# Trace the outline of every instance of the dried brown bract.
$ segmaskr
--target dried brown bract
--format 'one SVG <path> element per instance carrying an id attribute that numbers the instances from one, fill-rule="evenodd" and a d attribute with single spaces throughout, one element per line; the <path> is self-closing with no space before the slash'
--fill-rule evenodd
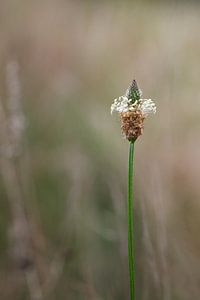
<path id="1" fill-rule="evenodd" d="M 142 134 L 144 126 L 143 123 L 145 118 L 141 111 L 137 110 L 133 110 L 135 111 L 122 112 L 120 115 L 121 119 L 121 127 L 123 135 L 130 141 L 134 141 Z"/>

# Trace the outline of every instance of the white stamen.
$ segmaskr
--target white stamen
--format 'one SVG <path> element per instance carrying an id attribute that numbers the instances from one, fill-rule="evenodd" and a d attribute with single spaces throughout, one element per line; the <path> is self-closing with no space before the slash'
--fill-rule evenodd
<path id="1" fill-rule="evenodd" d="M 136 101 L 133 105 L 132 103 L 131 105 L 132 99 L 129 99 L 125 96 L 120 96 L 119 98 L 114 100 L 114 102 L 111 106 L 111 114 L 115 111 L 120 113 L 124 112 L 128 112 L 129 110 L 133 110 L 136 105 Z"/>
<path id="2" fill-rule="evenodd" d="M 145 117 L 152 113 L 156 114 L 156 106 L 154 102 L 150 99 L 140 99 L 135 101 L 133 105 L 133 100 L 131 99 L 129 99 L 125 96 L 120 96 L 120 97 L 114 100 L 114 102 L 111 106 L 111 114 L 115 111 L 119 113 L 127 112 L 129 111 L 140 110 Z"/>
<path id="3" fill-rule="evenodd" d="M 140 102 L 138 107 L 141 111 L 143 114 L 143 115 L 147 116 L 152 113 L 154 113 L 155 115 L 156 111 L 156 106 L 154 102 L 150 99 L 140 99 L 139 102 Z"/>

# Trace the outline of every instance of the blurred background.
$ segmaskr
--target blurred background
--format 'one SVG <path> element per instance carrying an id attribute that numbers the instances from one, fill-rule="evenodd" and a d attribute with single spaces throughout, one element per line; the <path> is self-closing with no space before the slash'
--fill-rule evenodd
<path id="1" fill-rule="evenodd" d="M 136 270 L 136 299 L 147 300 L 188 300 L 200 298 L 200 185 L 199 135 L 200 125 L 199 85 L 200 71 L 200 42 L 199 38 L 200 12 L 199 2 L 169 1 L 74 1 L 66 0 L 34 1 L 0 1 L 0 300 L 7 300 L 63 300 L 116 300 L 129 299 L 129 281 L 128 276 L 126 199 L 128 142 L 121 137 L 119 116 L 110 114 L 110 106 L 114 98 L 123 94 L 134 77 L 143 91 L 143 97 L 155 99 L 157 106 L 157 114 L 146 121 L 144 134 L 136 143 L 134 170 L 134 223 Z"/>

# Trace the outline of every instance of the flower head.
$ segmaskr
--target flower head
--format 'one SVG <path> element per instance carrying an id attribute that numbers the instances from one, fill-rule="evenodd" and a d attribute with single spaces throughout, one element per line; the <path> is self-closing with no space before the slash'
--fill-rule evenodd
<path id="1" fill-rule="evenodd" d="M 133 80 L 130 86 L 127 90 L 124 96 L 120 96 L 119 98 L 115 99 L 113 104 L 111 106 L 111 115 L 114 111 L 119 113 L 121 118 L 121 125 L 122 131 L 126 138 L 131 141 L 136 141 L 137 137 L 141 135 L 143 130 L 143 124 L 144 120 L 149 114 L 156 113 L 156 106 L 154 102 L 150 99 L 141 99 L 142 91 L 139 89 L 135 80 Z"/>

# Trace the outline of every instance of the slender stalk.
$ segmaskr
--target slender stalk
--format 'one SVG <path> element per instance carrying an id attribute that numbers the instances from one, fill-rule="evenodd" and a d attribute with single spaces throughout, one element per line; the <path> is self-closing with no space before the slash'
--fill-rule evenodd
<path id="1" fill-rule="evenodd" d="M 128 222 L 128 249 L 129 265 L 129 269 L 130 289 L 130 300 L 134 300 L 135 289 L 134 280 L 134 262 L 133 243 L 133 182 L 133 169 L 134 149 L 134 142 L 130 142 L 129 151 L 128 173 Z"/>

